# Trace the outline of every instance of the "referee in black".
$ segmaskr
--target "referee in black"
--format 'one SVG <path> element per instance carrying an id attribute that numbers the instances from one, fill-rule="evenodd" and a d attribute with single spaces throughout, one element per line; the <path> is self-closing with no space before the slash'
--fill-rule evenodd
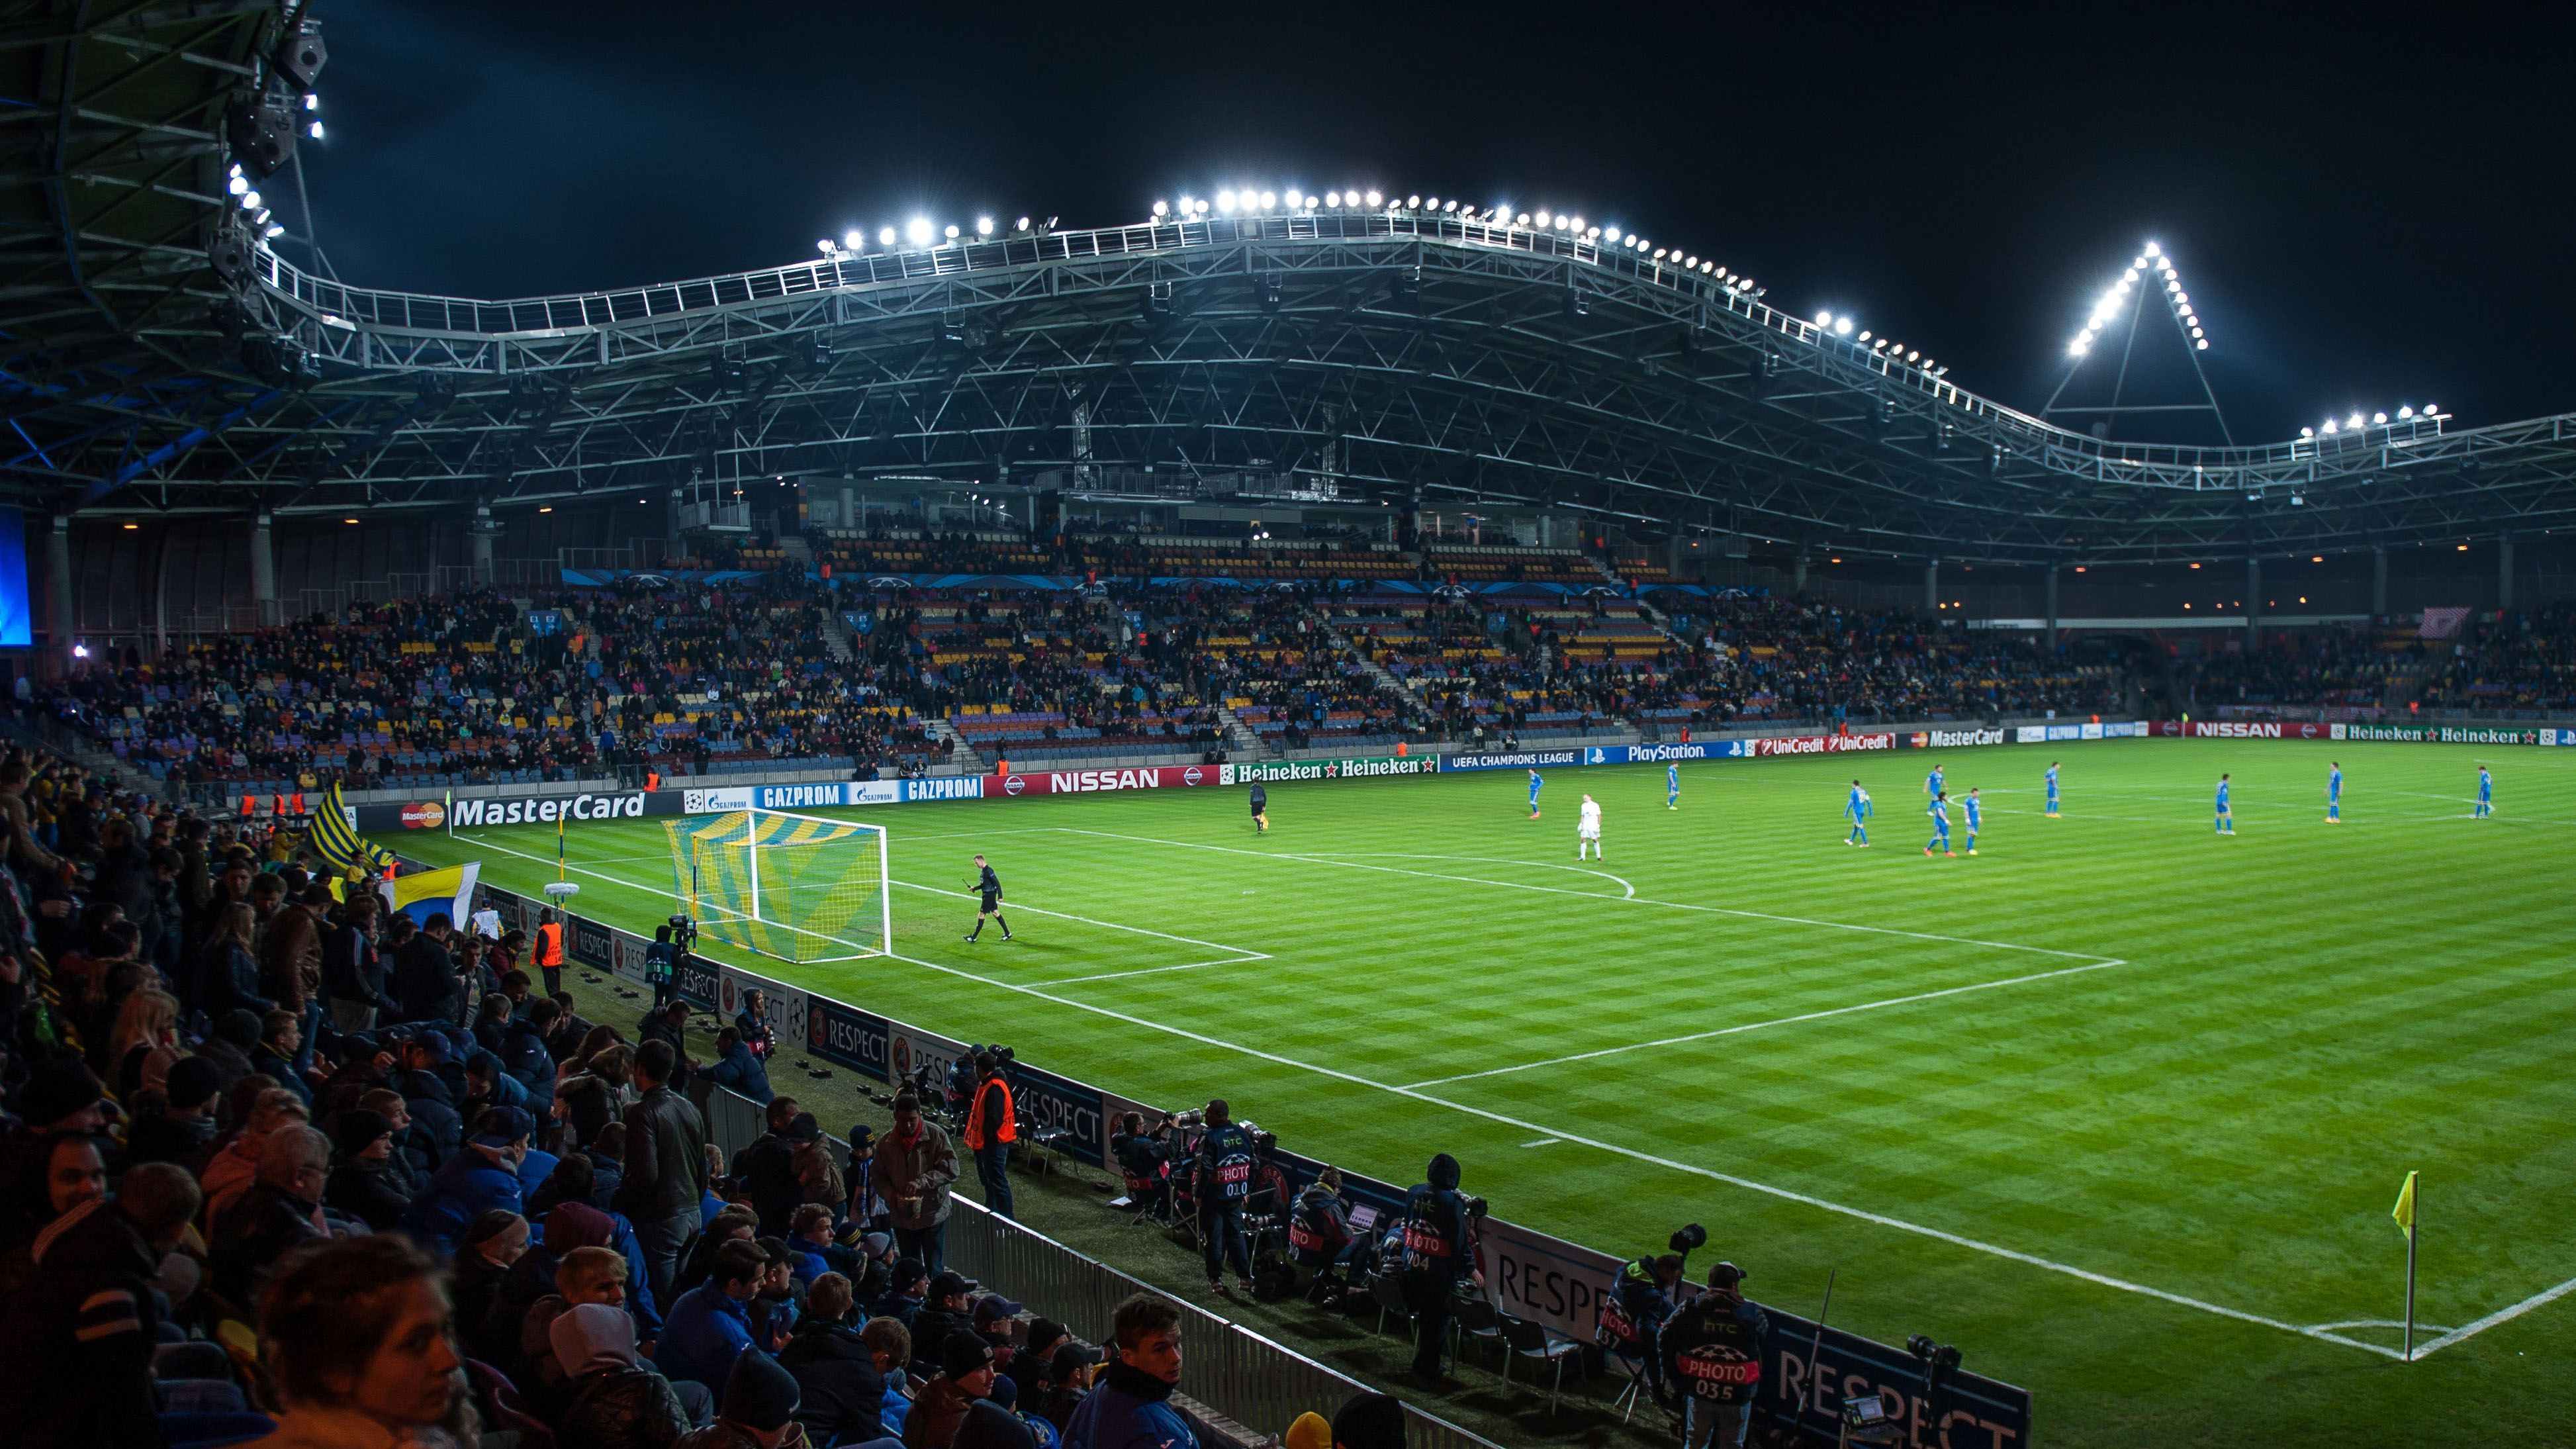
<path id="1" fill-rule="evenodd" d="M 1249 800 L 1251 817 L 1256 829 L 1256 834 L 1265 833 L 1268 825 L 1266 815 L 1267 795 L 1265 786 L 1257 781 L 1250 785 Z"/>
<path id="2" fill-rule="evenodd" d="M 980 872 L 976 888 L 980 897 L 981 909 L 974 929 L 964 939 L 971 944 L 978 939 L 985 919 L 989 918 L 1001 926 L 1002 941 L 1009 942 L 1014 938 L 1001 911 L 1002 899 L 1002 887 L 997 875 L 984 856 L 977 854 L 973 859 Z"/>

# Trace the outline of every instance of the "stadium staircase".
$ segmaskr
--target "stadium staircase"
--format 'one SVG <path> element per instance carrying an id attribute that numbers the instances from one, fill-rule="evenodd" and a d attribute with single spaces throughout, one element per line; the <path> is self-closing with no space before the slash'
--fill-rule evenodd
<path id="1" fill-rule="evenodd" d="M 982 774 L 986 767 L 981 757 L 947 719 L 925 717 L 922 722 L 927 735 L 947 750 L 946 764 L 963 773 Z"/>
<path id="2" fill-rule="evenodd" d="M 811 570 L 814 566 L 814 559 L 810 543 L 802 531 L 786 534 L 778 542 L 779 551 L 791 562 L 803 570 Z"/>
<path id="3" fill-rule="evenodd" d="M 1258 759 L 1282 758 L 1280 752 L 1272 749 L 1237 715 L 1229 704 L 1219 701 L 1216 708 L 1226 732 L 1229 750 L 1237 756 Z"/>
<path id="4" fill-rule="evenodd" d="M 853 662 L 857 656 L 852 632 L 846 620 L 837 609 L 827 609 L 824 613 L 822 640 L 828 652 L 835 661 L 843 663 Z"/>
<path id="5" fill-rule="evenodd" d="M 1406 701 L 1425 716 L 1435 713 L 1415 690 L 1367 655 L 1323 613 L 1309 609 L 1308 616 L 1336 645 L 1358 661 L 1364 674 L 1397 698 Z"/>

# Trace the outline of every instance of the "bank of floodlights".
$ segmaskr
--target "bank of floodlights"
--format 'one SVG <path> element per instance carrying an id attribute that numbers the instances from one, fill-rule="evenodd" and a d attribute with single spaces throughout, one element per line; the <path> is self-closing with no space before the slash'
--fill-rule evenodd
<path id="1" fill-rule="evenodd" d="M 2142 286 L 2159 289 L 2178 324 L 2184 328 L 2194 350 L 2208 351 L 2208 341 L 2201 321 L 2192 306 L 2170 257 L 2162 252 L 2156 242 L 2148 241 L 2123 275 L 2099 299 L 2080 334 L 2069 344 L 2069 355 L 2078 358 L 2086 357 L 2097 338 L 2122 308 L 2143 303 L 2132 295 Z"/>
<path id="2" fill-rule="evenodd" d="M 2354 433 L 2366 433 L 2369 429 L 2406 428 L 2428 422 L 2439 423 L 2449 416 L 2440 411 L 2437 404 L 2429 403 L 2420 408 L 2402 404 L 2393 414 L 2379 410 L 2366 415 L 2358 410 L 2341 419 L 2327 418 L 2320 426 L 2302 427 L 2300 437 L 2305 439 Z"/>

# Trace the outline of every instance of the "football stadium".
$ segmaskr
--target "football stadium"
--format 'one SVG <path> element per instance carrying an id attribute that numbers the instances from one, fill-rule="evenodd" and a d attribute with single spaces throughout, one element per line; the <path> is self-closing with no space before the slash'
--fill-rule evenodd
<path id="1" fill-rule="evenodd" d="M 370 84 L 487 21 L 340 19 L 336 5 L 59 6 L 13 20 L 0 635 L 13 686 L 0 751 L 2 1413 L 34 1444 L 873 1445 L 891 1449 L 2192 1445 L 2575 1444 L 2564 1396 L 2576 1358 L 2576 905 L 2576 546 L 2576 412 L 2507 419 L 2396 394 L 2248 436 L 2259 337 L 2227 247 L 2145 224 L 2096 258 L 2030 386 L 1953 374 L 1937 311 L 1886 330 L 1766 241 L 1760 207 L 1639 233 L 1585 175 L 1436 183 L 1330 159 L 1226 163 L 1080 219 L 854 194 L 818 243 L 730 239 L 792 260 L 700 274 L 690 230 L 630 236 L 595 288 L 465 297 L 342 280 L 334 189 L 432 184 L 389 151 L 334 165 L 332 38 Z M 547 177 L 568 212 L 615 206 L 605 177 Z M 529 101 L 520 145 L 578 144 Z"/>

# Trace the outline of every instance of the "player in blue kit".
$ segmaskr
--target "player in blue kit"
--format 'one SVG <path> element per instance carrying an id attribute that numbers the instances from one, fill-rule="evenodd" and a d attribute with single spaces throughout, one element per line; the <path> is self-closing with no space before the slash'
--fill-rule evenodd
<path id="1" fill-rule="evenodd" d="M 2046 801 L 2044 814 L 2046 818 L 2058 818 L 2060 814 L 2059 763 L 2053 760 L 2045 773 Z"/>
<path id="2" fill-rule="evenodd" d="M 1944 857 L 1954 855 L 1950 848 L 1950 825 L 1945 794 L 1936 794 L 1932 800 L 1928 812 L 1932 817 L 1936 833 L 1923 852 L 1928 856 L 1935 854 L 1935 846 Z"/>
<path id="3" fill-rule="evenodd" d="M 1944 792 L 1944 773 L 1941 767 L 1935 764 L 1927 776 L 1924 788 L 1928 797 L 1939 798 Z"/>
<path id="4" fill-rule="evenodd" d="M 2340 795 L 2343 778 L 2338 762 L 2330 761 L 2330 771 L 2327 786 L 2327 806 L 2326 823 L 2340 823 Z"/>
<path id="5" fill-rule="evenodd" d="M 1864 848 L 1868 846 L 1866 821 L 1873 812 L 1872 802 L 1859 780 L 1854 779 L 1844 812 L 1852 827 L 1845 843 Z"/>
<path id="6" fill-rule="evenodd" d="M 1972 787 L 1963 798 L 1966 836 L 1965 841 L 1965 854 L 1973 856 L 1978 853 L 1976 843 L 1981 821 L 1979 793 L 1977 787 Z"/>
<path id="7" fill-rule="evenodd" d="M 1539 802 L 1540 793 L 1544 783 L 1539 771 L 1535 767 L 1528 770 L 1529 782 L 1529 818 L 1534 821 L 1541 817 Z"/>
<path id="8" fill-rule="evenodd" d="M 1668 764 L 1667 773 L 1667 809 L 1677 809 L 1680 786 L 1677 764 Z"/>
<path id="9" fill-rule="evenodd" d="M 2479 768 L 2476 801 L 2473 818 L 2488 818 L 2492 816 L 2492 778 L 2488 768 L 2481 764 Z"/>
<path id="10" fill-rule="evenodd" d="M 2235 835 L 2230 800 L 2230 776 L 2223 772 L 2217 786 L 2215 802 L 2215 833 L 2230 836 Z"/>

